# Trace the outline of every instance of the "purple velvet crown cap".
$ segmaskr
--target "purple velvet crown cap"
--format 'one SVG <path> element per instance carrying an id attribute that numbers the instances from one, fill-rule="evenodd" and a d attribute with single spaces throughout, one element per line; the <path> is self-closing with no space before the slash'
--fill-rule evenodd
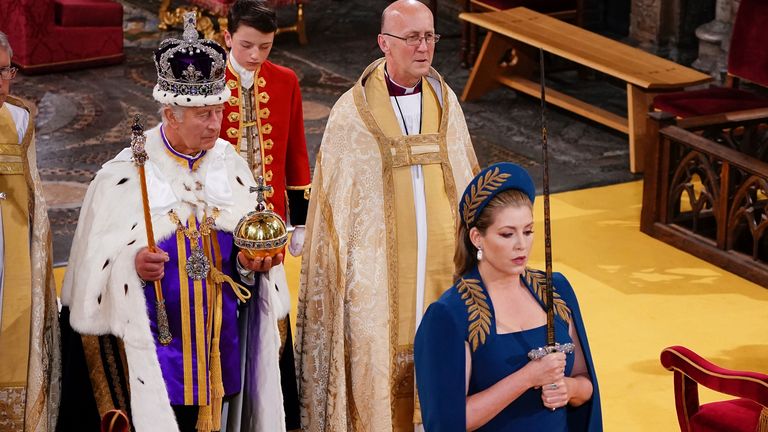
<path id="1" fill-rule="evenodd" d="M 196 27 L 195 12 L 189 12 L 184 15 L 185 25 L 182 39 L 165 39 L 154 53 L 154 58 L 158 76 L 157 84 L 152 92 L 154 97 L 159 103 L 180 106 L 195 107 L 222 104 L 230 98 L 230 91 L 225 84 L 226 50 L 215 42 L 207 39 L 199 39 Z"/>

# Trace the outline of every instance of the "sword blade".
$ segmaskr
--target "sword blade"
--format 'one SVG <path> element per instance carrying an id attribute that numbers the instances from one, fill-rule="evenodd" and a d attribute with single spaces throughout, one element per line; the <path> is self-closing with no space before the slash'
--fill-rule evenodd
<path id="1" fill-rule="evenodd" d="M 555 345 L 554 310 L 553 299 L 554 301 L 552 282 L 552 254 L 551 233 L 549 168 L 548 147 L 546 113 L 546 87 L 543 49 L 540 48 L 539 52 L 540 74 L 540 117 L 542 141 L 543 165 L 543 190 L 545 245 L 545 266 L 546 270 L 545 289 L 545 293 L 547 313 L 547 345 L 551 346 Z"/>

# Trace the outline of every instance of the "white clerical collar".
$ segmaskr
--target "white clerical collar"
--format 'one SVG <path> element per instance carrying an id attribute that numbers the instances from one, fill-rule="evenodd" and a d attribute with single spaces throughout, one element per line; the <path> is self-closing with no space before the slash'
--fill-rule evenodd
<path id="1" fill-rule="evenodd" d="M 400 84 L 394 81 L 388 72 L 385 65 L 384 71 L 385 79 L 390 96 L 404 96 L 416 94 L 421 92 L 421 88 L 422 80 L 420 80 L 412 87 L 407 87 Z"/>
<path id="2" fill-rule="evenodd" d="M 245 89 L 249 89 L 253 86 L 255 74 L 255 72 L 249 71 L 240 65 L 236 60 L 231 51 L 230 50 L 229 56 L 229 60 L 235 72 L 239 75 L 240 79 L 241 86 Z"/>
<path id="3" fill-rule="evenodd" d="M 412 87 L 407 87 L 400 84 L 395 81 L 390 77 L 389 78 L 390 82 L 394 85 L 402 89 L 404 95 L 408 95 L 413 94 L 417 91 L 417 87 L 419 91 L 421 82 L 419 82 L 415 85 Z"/>

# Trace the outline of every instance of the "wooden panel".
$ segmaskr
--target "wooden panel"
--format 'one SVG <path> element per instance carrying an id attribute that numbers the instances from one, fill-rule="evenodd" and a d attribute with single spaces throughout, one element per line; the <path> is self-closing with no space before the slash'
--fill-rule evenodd
<path id="1" fill-rule="evenodd" d="M 737 275 L 764 287 L 768 287 L 768 265 L 752 260 L 749 256 L 733 251 L 725 251 L 717 249 L 715 243 L 710 239 L 692 233 L 675 225 L 666 225 L 662 223 L 655 223 L 650 235 L 655 238 L 700 258 Z"/>
<path id="2" fill-rule="evenodd" d="M 673 140 L 685 143 L 692 148 L 698 151 L 702 151 L 719 159 L 728 161 L 733 166 L 750 173 L 759 175 L 763 175 L 768 172 L 768 163 L 754 158 L 748 155 L 726 146 L 709 140 L 697 134 L 694 134 L 680 127 L 672 126 L 668 126 L 660 130 L 661 135 L 668 137 Z"/>
<path id="3" fill-rule="evenodd" d="M 714 122 L 711 128 L 702 123 L 703 116 L 692 122 L 705 132 L 694 133 L 675 124 L 675 120 L 670 114 L 656 113 L 650 115 L 659 123 L 652 129 L 658 131 L 659 140 L 649 148 L 648 165 L 644 178 L 643 207 L 641 214 L 641 230 L 651 236 L 764 286 L 768 286 L 768 257 L 762 249 L 755 255 L 754 242 L 765 242 L 765 233 L 755 229 L 752 220 L 746 221 L 733 212 L 735 208 L 748 212 L 755 212 L 758 220 L 763 216 L 765 201 L 758 192 L 753 192 L 752 202 L 734 193 L 756 177 L 764 182 L 768 177 L 768 163 L 707 138 L 701 134 L 713 136 L 738 130 L 745 136 L 764 129 L 768 121 L 768 112 L 761 118 L 755 117 L 755 113 L 744 112 L 734 116 L 745 120 L 742 122 L 728 122 L 721 116 L 710 116 L 706 118 Z M 711 167 L 714 172 L 707 176 L 714 182 L 706 188 L 715 200 L 711 209 L 692 209 L 683 214 L 670 210 L 679 207 L 682 197 L 669 195 L 680 193 L 679 187 L 691 181 L 691 177 L 671 179 L 672 174 L 687 170 L 689 176 L 698 170 L 688 166 L 692 154 L 698 154 L 707 161 L 698 163 Z M 747 236 L 740 245 L 735 245 L 731 230 L 735 223 L 747 223 Z M 711 225 L 713 215 L 715 225 L 699 231 L 693 222 L 698 215 L 708 217 Z"/>
<path id="4" fill-rule="evenodd" d="M 481 13 L 463 13 L 458 16 L 462 19 L 491 31 L 522 42 L 623 80 L 641 88 L 648 89 L 680 88 L 710 81 L 710 76 L 640 50 L 526 8 L 521 7 L 497 12 Z"/>
<path id="5" fill-rule="evenodd" d="M 628 134 L 629 138 L 629 149 L 630 171 L 634 173 L 643 172 L 644 156 L 646 150 L 651 146 L 650 141 L 658 139 L 658 135 L 652 135 L 651 131 L 653 129 L 650 125 L 651 120 L 648 116 L 655 94 L 647 91 L 632 84 L 627 83 L 627 97 L 628 119 L 629 128 L 632 132 Z"/>

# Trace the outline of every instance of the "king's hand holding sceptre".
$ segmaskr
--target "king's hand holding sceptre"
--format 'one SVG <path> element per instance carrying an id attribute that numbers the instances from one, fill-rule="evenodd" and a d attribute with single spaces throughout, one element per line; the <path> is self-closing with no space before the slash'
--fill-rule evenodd
<path id="1" fill-rule="evenodd" d="M 158 341 L 163 345 L 168 345 L 172 341 L 160 279 L 164 276 L 164 263 L 169 260 L 167 255 L 156 247 L 149 206 L 145 168 L 144 166 L 148 158 L 145 148 L 146 139 L 139 114 L 134 117 L 132 128 L 131 148 L 133 153 L 133 160 L 139 171 L 142 202 L 148 247 L 138 252 L 135 260 L 137 272 L 143 281 L 153 281 L 156 298 L 155 304 L 158 323 Z"/>

